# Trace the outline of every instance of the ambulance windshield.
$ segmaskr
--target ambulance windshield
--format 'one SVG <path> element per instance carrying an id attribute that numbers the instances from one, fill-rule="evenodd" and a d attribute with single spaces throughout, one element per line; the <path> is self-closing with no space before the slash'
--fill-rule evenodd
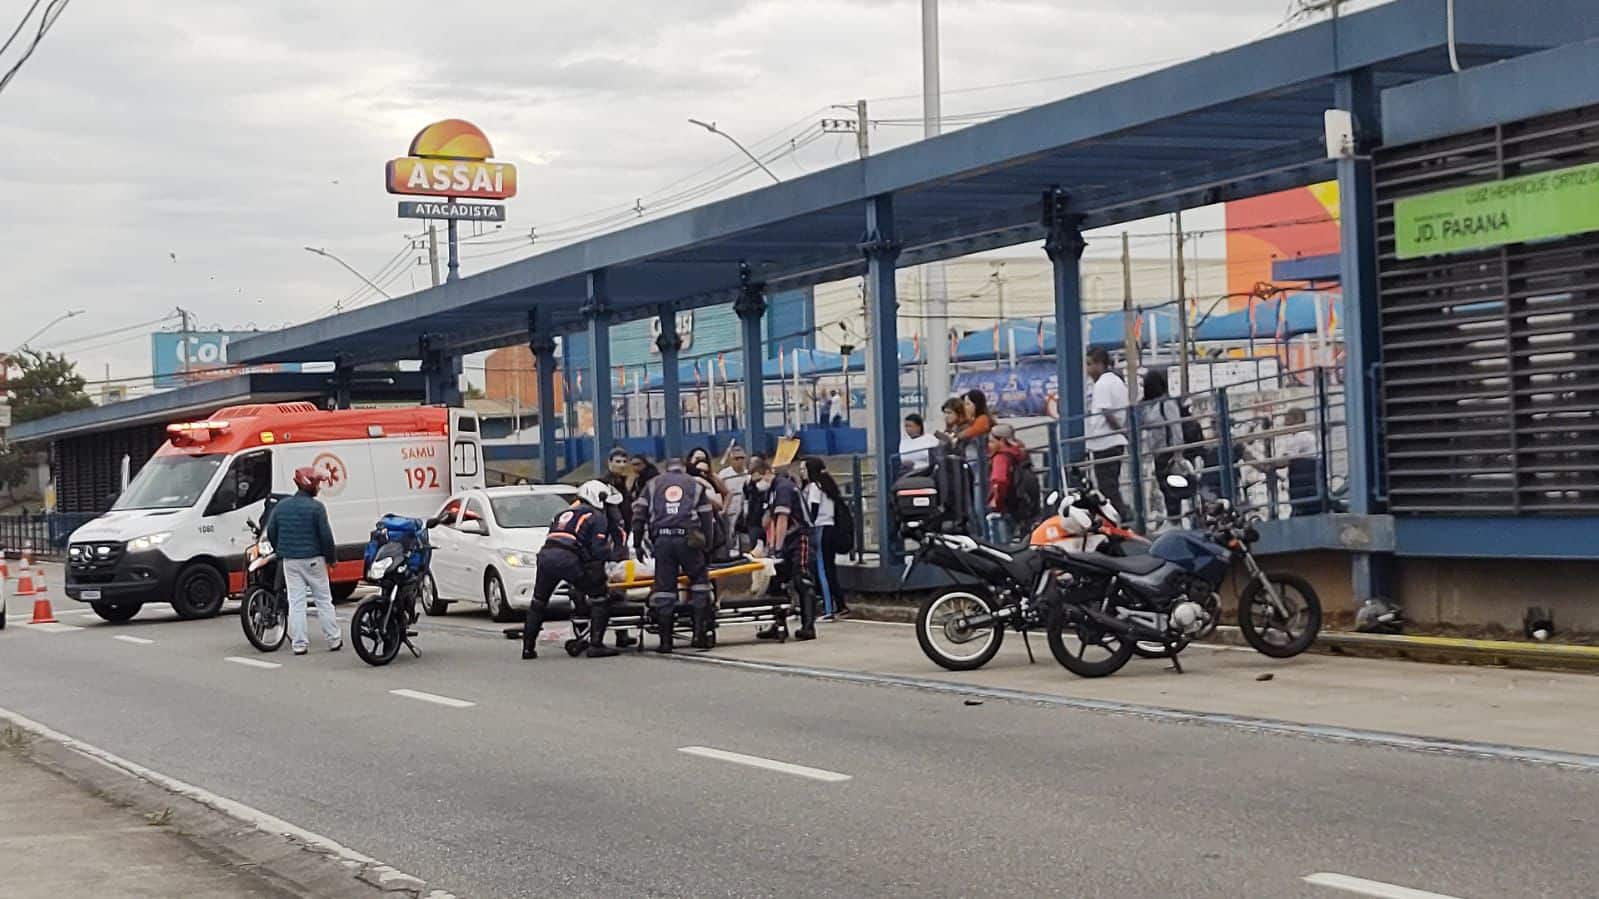
<path id="1" fill-rule="evenodd" d="M 143 467 L 112 507 L 113 511 L 151 509 L 173 509 L 190 507 L 198 501 L 217 470 L 226 458 L 226 454 L 180 455 L 156 455 Z"/>

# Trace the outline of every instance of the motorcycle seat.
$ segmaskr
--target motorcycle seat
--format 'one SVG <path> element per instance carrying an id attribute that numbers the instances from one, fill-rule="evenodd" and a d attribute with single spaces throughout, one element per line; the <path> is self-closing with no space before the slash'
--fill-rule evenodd
<path id="1" fill-rule="evenodd" d="M 1122 557 L 1112 556 L 1096 552 L 1067 551 L 1065 554 L 1071 561 L 1111 572 L 1134 575 L 1148 575 L 1166 564 L 1165 560 L 1148 554 Z"/>
<path id="2" fill-rule="evenodd" d="M 1006 544 L 993 542 L 974 538 L 974 542 L 981 546 L 996 550 L 1010 556 L 1017 556 L 1025 551 L 1034 548 L 1027 539 L 1020 542 Z"/>

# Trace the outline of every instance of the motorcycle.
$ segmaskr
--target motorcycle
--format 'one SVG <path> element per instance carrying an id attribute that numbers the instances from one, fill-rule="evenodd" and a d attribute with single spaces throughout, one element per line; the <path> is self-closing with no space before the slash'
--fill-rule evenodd
<path id="1" fill-rule="evenodd" d="M 249 518 L 246 522 L 254 539 L 245 552 L 245 589 L 239 615 L 244 635 L 254 648 L 264 653 L 277 651 L 287 639 L 288 601 L 282 566 L 273 546 L 266 536 L 264 526 Z M 269 497 L 262 519 L 266 520 L 276 500 Z"/>
<path id="2" fill-rule="evenodd" d="M 1098 553 L 1065 551 L 1077 565 L 1077 571 L 1062 570 L 1055 581 L 1064 599 L 1060 611 L 1049 623 L 1048 634 L 1052 652 L 1063 665 L 1086 677 L 1113 673 L 1145 643 L 1143 654 L 1170 658 L 1178 671 L 1182 670 L 1176 656 L 1191 642 L 1211 632 L 1219 619 L 1220 587 L 1236 561 L 1241 563 L 1248 580 L 1238 598 L 1240 629 L 1246 641 L 1259 652 L 1272 658 L 1289 658 L 1307 650 L 1319 633 L 1322 616 L 1320 601 L 1310 583 L 1295 575 L 1264 572 L 1249 549 L 1260 537 L 1252 521 L 1238 513 L 1226 499 L 1205 501 L 1201 510 L 1204 529 L 1167 531 L 1154 540 L 1145 554 L 1117 558 Z M 1103 644 L 1108 635 L 1117 636 L 1117 647 L 1103 664 L 1085 667 L 1065 643 L 1069 635 L 1085 646 Z M 1192 496 L 1192 483 L 1181 474 L 1166 477 L 1172 490 Z M 1086 674 L 1074 665 L 1095 671 Z"/>
<path id="3" fill-rule="evenodd" d="M 421 654 L 411 640 L 420 611 L 418 600 L 430 568 L 432 550 L 427 533 L 429 527 L 436 526 L 437 520 L 424 521 L 386 514 L 371 534 L 363 559 L 365 581 L 378 587 L 378 594 L 362 600 L 353 612 L 350 626 L 351 638 L 356 654 L 370 666 L 383 666 L 392 661 L 402 647 L 408 648 L 416 658 Z"/>

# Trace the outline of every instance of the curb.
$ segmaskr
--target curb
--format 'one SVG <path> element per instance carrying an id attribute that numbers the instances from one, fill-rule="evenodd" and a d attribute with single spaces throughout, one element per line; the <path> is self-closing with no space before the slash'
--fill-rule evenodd
<path id="1" fill-rule="evenodd" d="M 400 896 L 418 899 L 455 899 L 453 894 L 430 888 L 424 880 L 403 872 L 334 841 L 221 796 L 154 771 L 66 735 L 9 710 L 0 707 L 0 721 L 29 734 L 35 741 L 21 756 L 111 803 L 169 817 L 174 831 L 194 846 L 196 852 L 214 863 L 252 872 L 267 882 L 299 895 L 321 899 L 367 899 L 378 896 Z"/>

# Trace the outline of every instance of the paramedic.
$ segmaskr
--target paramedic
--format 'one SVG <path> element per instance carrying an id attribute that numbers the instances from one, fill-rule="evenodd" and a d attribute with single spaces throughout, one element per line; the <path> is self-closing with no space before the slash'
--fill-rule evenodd
<path id="1" fill-rule="evenodd" d="M 776 591 L 792 585 L 799 609 L 801 626 L 794 636 L 801 641 L 814 639 L 817 602 L 813 556 L 812 530 L 807 509 L 797 484 L 789 474 L 775 474 L 769 469 L 762 474 L 766 497 L 767 543 L 777 558 L 777 570 L 771 586 Z M 757 634 L 758 639 L 781 639 L 787 636 L 786 620 L 780 620 Z"/>
<path id="2" fill-rule="evenodd" d="M 605 564 L 616 559 L 619 550 L 626 549 L 616 540 L 608 506 L 621 504 L 621 494 L 603 481 L 591 480 L 578 487 L 578 500 L 556 515 L 550 526 L 547 539 L 538 554 L 534 592 L 527 613 L 523 636 L 522 659 L 537 659 L 536 643 L 550 598 L 558 585 L 565 581 L 570 587 L 575 608 L 584 597 L 589 607 L 590 628 L 587 656 L 593 658 L 616 656 L 618 652 L 603 643 L 611 611 Z"/>
<path id="3" fill-rule="evenodd" d="M 277 503 L 268 519 L 266 536 L 281 558 L 289 602 L 289 629 L 292 651 L 296 656 L 308 653 L 306 610 L 308 601 L 314 601 L 320 624 L 330 652 L 342 648 L 341 631 L 334 611 L 327 570 L 336 560 L 336 546 L 324 505 L 315 498 L 324 475 L 313 467 L 300 467 L 292 474 L 297 493 Z"/>
<path id="4" fill-rule="evenodd" d="M 632 525 L 635 543 L 641 543 L 645 532 L 649 536 L 655 561 L 654 576 L 650 602 L 660 638 L 657 652 L 667 653 L 673 651 L 673 627 L 678 594 L 678 574 L 688 578 L 693 629 L 692 647 L 703 650 L 710 648 L 709 628 L 713 617 L 707 555 L 709 540 L 714 533 L 714 507 L 704 482 L 687 472 L 681 459 L 670 459 L 665 465 L 666 470 L 648 483 L 634 504 Z"/>

